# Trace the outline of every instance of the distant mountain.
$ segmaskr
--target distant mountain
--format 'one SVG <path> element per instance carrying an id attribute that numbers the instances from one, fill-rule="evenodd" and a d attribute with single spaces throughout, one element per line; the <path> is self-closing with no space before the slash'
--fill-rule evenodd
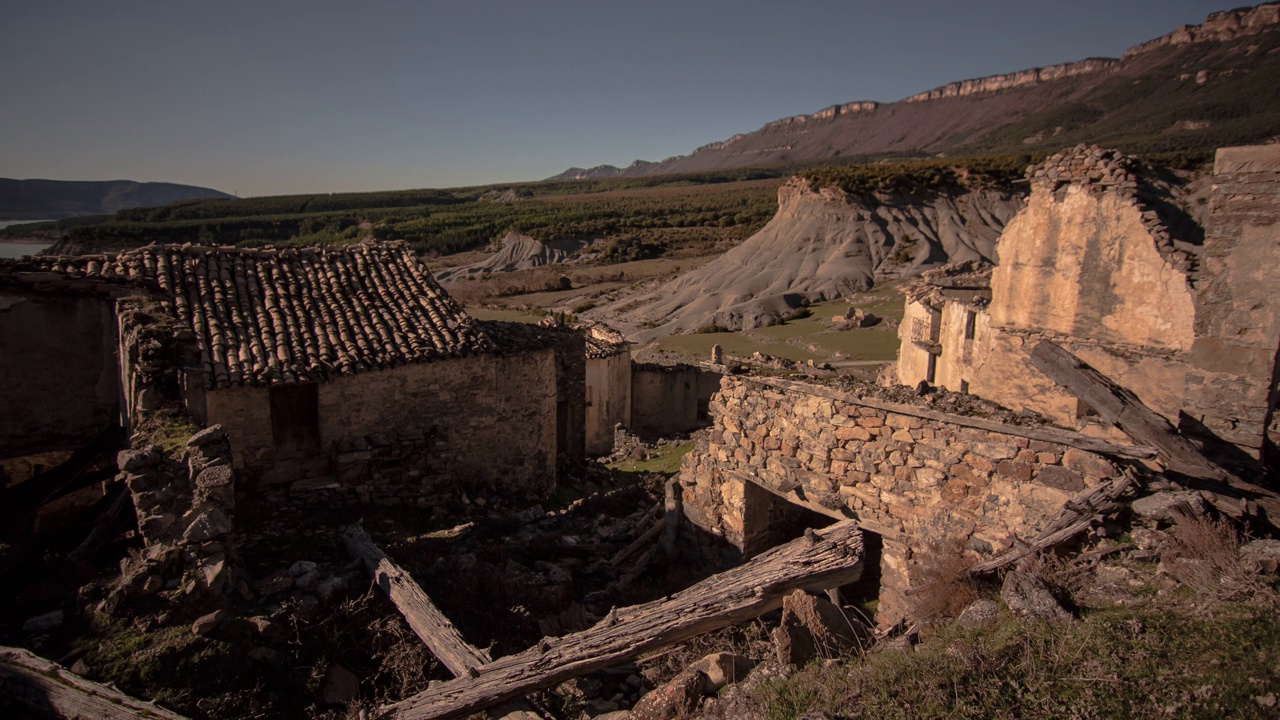
<path id="1" fill-rule="evenodd" d="M 641 160 L 636 160 L 626 168 L 621 168 L 611 165 L 601 165 L 588 169 L 573 167 L 561 173 L 546 179 L 548 181 L 575 180 L 586 180 L 605 179 L 630 175 L 641 175 L 648 174 L 647 169 L 658 164 Z"/>
<path id="2" fill-rule="evenodd" d="M 209 188 L 167 183 L 142 183 L 128 180 L 96 181 L 21 180 L 0 178 L 0 220 L 29 220 L 58 219 L 77 216 L 112 214 L 119 210 L 140 207 L 161 206 L 187 199 L 230 198 L 235 197 Z"/>
<path id="3" fill-rule="evenodd" d="M 895 155 L 1051 152 L 1083 141 L 1139 153 L 1184 151 L 1203 154 L 1225 145 L 1266 142 L 1280 135 L 1280 3 L 1271 3 L 1211 14 L 1201 25 L 1185 25 L 1157 39 L 1132 47 L 1119 59 L 1098 58 L 953 83 L 891 103 L 856 101 L 772 122 L 755 131 L 735 136 L 659 162 L 637 161 L 624 170 L 605 165 L 589 170 L 574 169 L 550 179 L 561 179 L 692 173 L 743 168 L 855 162 L 877 156 Z"/>

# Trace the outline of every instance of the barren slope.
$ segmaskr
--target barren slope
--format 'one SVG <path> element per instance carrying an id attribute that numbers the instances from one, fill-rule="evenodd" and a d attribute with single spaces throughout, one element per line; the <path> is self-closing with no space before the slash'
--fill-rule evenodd
<path id="1" fill-rule="evenodd" d="M 602 314 L 623 327 L 644 329 L 631 333 L 636 341 L 716 325 L 730 329 L 759 327 L 808 302 L 829 300 L 870 287 L 875 281 L 910 274 L 923 266 L 977 258 L 993 259 L 994 244 L 1005 224 L 1022 207 L 1022 196 L 999 190 L 962 191 L 893 198 L 863 198 L 832 189 L 813 192 L 803 180 L 793 179 L 779 190 L 779 211 L 770 223 L 758 233 L 710 263 L 663 284 L 651 292 L 602 309 Z"/>
<path id="2" fill-rule="evenodd" d="M 437 280 L 443 283 L 465 279 L 488 273 L 513 271 L 565 262 L 574 251 L 584 243 L 574 241 L 559 243 L 543 243 L 523 234 L 512 231 L 501 239 L 501 249 L 491 256 L 479 262 L 469 265 L 439 270 L 434 273 Z"/>

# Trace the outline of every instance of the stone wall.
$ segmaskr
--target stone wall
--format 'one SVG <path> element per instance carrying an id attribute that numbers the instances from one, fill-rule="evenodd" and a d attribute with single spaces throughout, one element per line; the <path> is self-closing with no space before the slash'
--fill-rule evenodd
<path id="1" fill-rule="evenodd" d="M 614 431 L 617 424 L 630 425 L 632 411 L 632 364 L 629 350 L 607 357 L 587 359 L 585 369 L 586 402 L 585 415 L 586 431 L 585 435 L 586 451 L 589 456 L 596 457 L 611 453 L 614 448 Z"/>
<path id="2" fill-rule="evenodd" d="M 1280 145 L 1227 148 L 1218 151 L 1196 304 L 1194 344 L 1191 348 L 1187 398 L 1188 430 L 1232 443 L 1254 460 L 1274 451 L 1278 440 L 1273 426 L 1277 404 L 1277 364 L 1280 341 L 1280 303 L 1276 302 L 1277 272 L 1280 268 Z"/>
<path id="3" fill-rule="evenodd" d="M 77 448 L 120 419 L 120 392 L 116 354 L 116 320 L 111 299 L 87 294 L 48 294 L 8 288 L 0 290 L 0 406 L 7 410 L 0 413 L 0 458 Z"/>
<path id="4" fill-rule="evenodd" d="M 1073 496 L 1116 474 L 1110 462 L 1095 454 L 1025 436 L 1029 430 L 1006 425 L 999 432 L 966 425 L 967 417 L 950 416 L 945 420 L 921 416 L 918 408 L 869 400 L 821 386 L 727 375 L 710 405 L 715 424 L 683 460 L 680 477 L 686 515 L 694 525 L 750 555 L 768 530 L 751 519 L 768 516 L 749 507 L 755 486 L 798 505 L 835 517 L 858 517 L 867 530 L 883 535 L 882 588 L 879 623 L 892 622 L 909 612 L 908 589 L 918 582 L 913 557 L 941 546 L 961 545 L 973 556 L 986 558 L 1012 547 L 1015 538 L 1031 538 Z"/>
<path id="5" fill-rule="evenodd" d="M 510 356 L 487 355 L 408 365 L 335 378 L 318 386 L 320 456 L 306 464 L 289 457 L 289 472 L 278 472 L 272 432 L 269 388 L 227 388 L 205 393 L 206 423 L 223 425 L 231 440 L 234 464 L 251 484 L 273 473 L 299 491 L 326 493 L 347 499 L 390 502 L 391 498 L 409 499 L 443 491 L 511 497 L 543 497 L 554 488 L 557 452 L 556 351 L 547 349 Z"/>
<path id="6" fill-rule="evenodd" d="M 637 436 L 649 439 L 692 430 L 706 424 L 708 404 L 712 395 L 719 387 L 720 373 L 689 365 L 672 365 L 634 364 L 631 373 L 631 403 L 630 430 Z"/>

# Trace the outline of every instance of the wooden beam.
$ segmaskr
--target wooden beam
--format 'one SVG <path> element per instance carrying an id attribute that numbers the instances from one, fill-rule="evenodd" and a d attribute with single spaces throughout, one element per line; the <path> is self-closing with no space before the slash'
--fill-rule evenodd
<path id="1" fill-rule="evenodd" d="M 358 523 L 345 528 L 342 537 L 348 552 L 361 561 L 375 582 L 406 620 L 410 627 L 446 669 L 456 677 L 465 677 L 493 660 L 488 652 L 467 643 L 455 626 L 434 604 L 409 573 L 398 566 L 375 544 Z M 530 706 L 512 704 L 495 710 L 494 716 L 517 720 L 536 720 L 540 717 Z"/>
<path id="2" fill-rule="evenodd" d="M 1096 411 L 1103 420 L 1119 428 L 1138 442 L 1157 447 L 1160 458 L 1169 469 L 1189 476 L 1219 479 L 1225 474 L 1223 470 L 1207 460 L 1191 442 L 1180 435 L 1169 421 L 1146 406 L 1137 396 L 1086 364 L 1073 354 L 1050 340 L 1041 340 L 1030 354 L 1031 364 L 1051 379 L 1063 386 Z"/>
<path id="3" fill-rule="evenodd" d="M 1240 479 L 1206 458 L 1197 446 L 1179 433 L 1168 420 L 1148 408 L 1136 395 L 1088 365 L 1066 349 L 1049 340 L 1041 340 L 1030 355 L 1032 365 L 1093 408 L 1101 418 L 1119 428 L 1138 442 L 1154 446 L 1159 450 L 1159 458 L 1168 470 L 1188 478 L 1186 485 L 1205 492 L 1207 499 L 1223 513 L 1236 517 L 1246 514 L 1240 500 L 1252 502 L 1266 511 L 1266 521 L 1280 528 L 1280 495 L 1262 487 Z"/>
<path id="4" fill-rule="evenodd" d="M 862 575 L 863 557 L 861 536 L 855 520 L 846 520 L 763 553 L 746 564 L 711 577 L 675 595 L 648 603 L 611 611 L 608 616 L 588 630 L 557 638 L 546 638 L 532 649 L 496 660 L 471 675 L 435 685 L 408 699 L 380 709 L 379 716 L 401 720 L 431 720 L 464 716 L 512 698 L 574 678 L 723 627 L 741 623 L 780 606 L 784 596 L 796 589 L 822 590 L 855 581 Z"/>
<path id="5" fill-rule="evenodd" d="M 943 422 L 964 427 L 970 427 L 1013 436 L 1045 441 L 1105 455 L 1143 459 L 1157 456 L 1157 448 L 1142 445 L 1127 446 L 1111 443 L 1072 431 L 1046 426 L 1024 426 L 1002 423 L 970 416 L 946 413 L 915 406 L 880 401 L 861 397 L 822 386 L 781 379 L 749 376 L 735 376 L 758 384 L 800 392 L 810 395 L 898 414 Z"/>
<path id="6" fill-rule="evenodd" d="M 18 648 L 0 647 L 0 709 L 14 712 L 10 717 L 89 718 L 97 720 L 186 720 L 183 716 L 150 703 L 133 698 L 111 687 L 87 680 L 50 661 Z"/>
<path id="7" fill-rule="evenodd" d="M 1078 494 L 1066 502 L 1059 512 L 1028 545 L 1010 551 L 970 568 L 968 572 L 972 575 L 988 573 L 1014 563 L 1024 557 L 1067 541 L 1088 529 L 1096 514 L 1122 509 L 1123 505 L 1115 501 L 1138 483 L 1129 471 L 1118 478 L 1112 478 Z"/>

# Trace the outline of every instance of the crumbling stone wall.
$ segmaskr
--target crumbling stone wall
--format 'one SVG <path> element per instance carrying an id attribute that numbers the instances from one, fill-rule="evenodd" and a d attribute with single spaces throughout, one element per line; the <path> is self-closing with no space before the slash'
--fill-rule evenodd
<path id="1" fill-rule="evenodd" d="M 1191 370 L 1187 379 L 1187 430 L 1231 443 L 1254 460 L 1274 452 L 1278 441 L 1275 418 L 1280 389 L 1277 385 L 1278 347 L 1280 343 L 1280 304 L 1277 300 L 1277 271 L 1280 267 L 1280 145 L 1228 148 L 1218 150 L 1195 313 L 1195 337 L 1190 354 Z"/>
<path id="2" fill-rule="evenodd" d="M 917 408 L 873 401 L 820 386 L 727 375 L 711 404 L 714 425 L 683 460 L 680 477 L 685 514 L 693 524 L 748 554 L 759 549 L 755 541 L 768 530 L 748 521 L 763 514 L 748 507 L 754 486 L 833 517 L 857 516 L 867 530 L 884 535 L 880 622 L 893 622 L 909 612 L 908 589 L 916 585 L 913 557 L 941 546 L 961 546 L 975 556 L 986 558 L 1012 547 L 1015 539 L 1033 537 L 1068 499 L 1118 472 L 1111 463 L 1096 454 L 1019 435 L 1022 430 L 1011 426 L 1001 432 L 967 426 L 962 415 L 942 420 L 922 416 Z"/>
<path id="3" fill-rule="evenodd" d="M 59 294 L 35 292 L 13 287 L 0 289 L 0 406 L 7 409 L 0 414 L 0 458 L 77 448 L 120 420 L 118 367 L 116 360 L 117 332 L 113 304 L 110 298 L 73 292 Z"/>
<path id="4" fill-rule="evenodd" d="M 631 408 L 630 429 L 636 435 L 645 438 L 654 438 L 681 432 L 686 432 L 705 425 L 709 400 L 719 385 L 720 373 L 689 365 L 633 364 L 631 376 Z"/>
<path id="5" fill-rule="evenodd" d="M 587 454 L 594 457 L 608 454 L 613 451 L 615 426 L 620 423 L 624 425 L 630 425 L 632 412 L 632 363 L 629 351 L 625 350 L 616 354 L 603 357 L 585 359 L 585 385 L 587 394 L 585 413 L 586 436 L 585 441 Z"/>

